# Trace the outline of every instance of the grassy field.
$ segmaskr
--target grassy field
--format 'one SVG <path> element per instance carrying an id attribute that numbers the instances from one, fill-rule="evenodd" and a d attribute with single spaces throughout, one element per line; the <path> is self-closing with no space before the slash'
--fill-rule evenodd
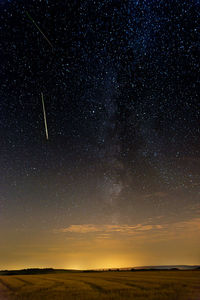
<path id="1" fill-rule="evenodd" d="M 104 300 L 108 299 L 111 300 L 147 299 L 164 300 L 200 300 L 200 271 L 142 271 L 140 272 L 107 272 L 81 273 L 67 273 L 51 274 L 29 275 L 0 276 L 0 300 L 41 300 L 51 300 L 55 299 L 60 300 L 93 300 L 97 299 Z"/>

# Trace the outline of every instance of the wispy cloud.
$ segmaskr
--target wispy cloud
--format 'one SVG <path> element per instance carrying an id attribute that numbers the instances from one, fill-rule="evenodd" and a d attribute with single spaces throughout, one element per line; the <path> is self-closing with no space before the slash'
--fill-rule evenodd
<path id="1" fill-rule="evenodd" d="M 199 231 L 200 234 L 200 218 L 192 218 L 192 219 L 185 221 L 177 222 L 173 224 L 173 227 L 179 229 L 185 229 L 183 230 L 187 229 L 189 231 Z"/>
<path id="2" fill-rule="evenodd" d="M 94 233 L 96 237 L 104 239 L 108 239 L 115 234 L 125 235 L 131 237 L 139 237 L 139 236 L 143 237 L 157 236 L 161 238 L 180 238 L 183 236 L 195 234 L 199 232 L 200 235 L 200 218 L 193 218 L 188 220 L 171 223 L 159 224 L 151 224 L 151 223 L 131 225 L 123 224 L 125 225 L 117 225 L 109 224 L 105 225 L 87 224 L 76 225 L 76 224 L 63 228 L 55 229 L 54 233 L 82 234 L 80 235 L 90 234 Z"/>
<path id="3" fill-rule="evenodd" d="M 117 232 L 115 233 L 120 233 L 131 234 L 135 232 L 143 231 L 147 231 L 157 229 L 162 229 L 163 225 L 140 224 L 134 225 L 101 225 L 87 224 L 84 224 L 80 225 L 69 225 L 71 226 L 65 228 L 61 228 L 57 230 L 55 230 L 55 232 L 66 233 L 81 233 L 79 234 L 92 233 L 94 232 L 103 234 L 102 233 L 106 234 Z"/>
<path id="4" fill-rule="evenodd" d="M 152 193 L 146 194 L 144 196 L 144 199 L 159 198 L 166 198 L 164 197 L 168 196 L 168 194 L 163 192 L 156 192 Z"/>

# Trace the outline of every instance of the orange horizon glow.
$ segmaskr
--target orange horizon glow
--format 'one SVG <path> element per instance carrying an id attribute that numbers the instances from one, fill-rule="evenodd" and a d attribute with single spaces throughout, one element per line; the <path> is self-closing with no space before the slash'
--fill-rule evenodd
<path id="1" fill-rule="evenodd" d="M 170 224 L 153 223 L 149 222 L 143 224 L 125 225 L 127 224 L 117 225 L 109 224 L 105 225 L 87 224 L 78 224 L 70 225 L 65 228 L 59 228 L 47 231 L 22 230 L 14 231 L 7 229 L 4 241 L 6 241 L 0 251 L 0 257 L 4 257 L 4 261 L 0 263 L 0 269 L 48 268 L 81 270 L 94 269 L 124 268 L 157 265 L 200 265 L 200 254 L 198 249 L 200 249 L 200 218 L 194 218 L 187 221 L 182 221 Z"/>

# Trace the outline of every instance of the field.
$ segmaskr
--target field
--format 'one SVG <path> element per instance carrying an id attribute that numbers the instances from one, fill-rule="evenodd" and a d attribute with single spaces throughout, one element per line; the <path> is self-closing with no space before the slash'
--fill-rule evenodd
<path id="1" fill-rule="evenodd" d="M 154 300 L 200 300 L 200 271 L 153 271 L 123 272 L 119 272 L 92 272 L 90 273 L 78 272 L 51 274 L 25 275 L 0 276 L 0 300 L 47 300 L 65 300 L 108 300 L 122 300 L 137 299 L 141 300 L 145 299 Z"/>

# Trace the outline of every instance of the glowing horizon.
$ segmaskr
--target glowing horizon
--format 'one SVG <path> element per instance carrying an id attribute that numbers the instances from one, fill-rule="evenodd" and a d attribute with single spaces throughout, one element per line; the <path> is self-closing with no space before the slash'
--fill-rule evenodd
<path id="1" fill-rule="evenodd" d="M 18 237 L 24 242 L 15 247 L 15 253 L 13 253 L 12 241 L 10 239 L 10 248 L 7 243 L 7 254 L 0 251 L 0 255 L 4 257 L 4 264 L 0 263 L 0 269 L 17 269 L 38 267 L 43 268 L 49 267 L 67 269 L 88 269 L 119 268 L 134 267 L 156 265 L 200 265 L 200 257 L 198 249 L 200 248 L 200 218 L 196 217 L 186 221 L 182 221 L 169 224 L 162 224 L 162 219 L 160 216 L 157 223 L 150 221 L 143 224 L 128 225 L 122 224 L 109 224 L 105 225 L 89 224 L 70 225 L 65 228 L 59 228 L 41 232 L 37 232 L 25 229 L 17 232 Z M 14 261 L 14 258 L 18 261 L 17 265 Z"/>

